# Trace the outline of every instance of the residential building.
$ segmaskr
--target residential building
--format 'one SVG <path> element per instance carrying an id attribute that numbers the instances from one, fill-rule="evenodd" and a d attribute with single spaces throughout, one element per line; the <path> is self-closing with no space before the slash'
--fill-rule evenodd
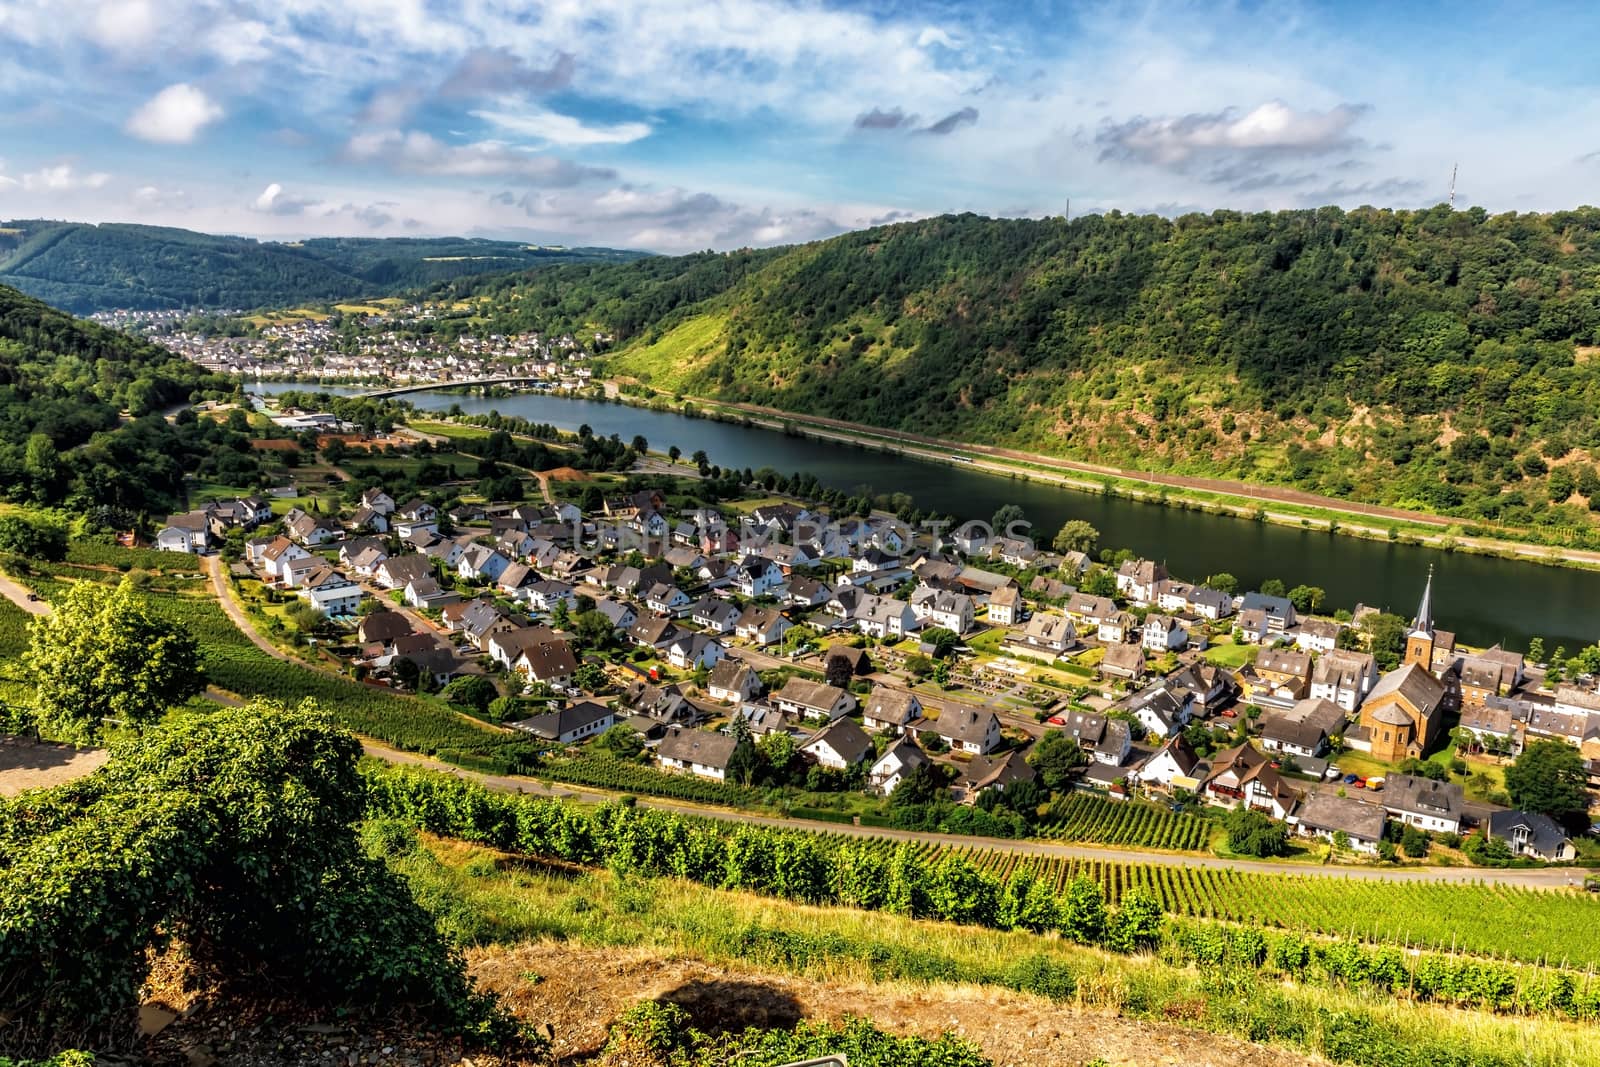
<path id="1" fill-rule="evenodd" d="M 616 716 L 611 709 L 592 701 L 578 701 L 564 708 L 508 724 L 512 728 L 523 731 L 541 739 L 561 744 L 575 744 L 596 736 L 616 723 Z"/>
<path id="2" fill-rule="evenodd" d="M 1544 814 L 1512 810 L 1492 812 L 1487 820 L 1486 833 L 1505 842 L 1515 856 L 1525 856 L 1549 862 L 1564 862 L 1576 858 L 1576 850 L 1560 825 Z"/>
<path id="3" fill-rule="evenodd" d="M 682 670 L 712 669 L 722 661 L 726 652 L 725 647 L 714 637 L 700 632 L 681 632 L 666 647 L 668 663 Z"/>
<path id="4" fill-rule="evenodd" d="M 874 754 L 874 746 L 870 736 L 849 717 L 837 719 L 825 726 L 799 746 L 801 752 L 815 759 L 820 766 L 838 770 L 844 770 L 866 761 Z"/>
<path id="5" fill-rule="evenodd" d="M 863 723 L 867 729 L 899 735 L 922 717 L 922 707 L 916 695 L 908 691 L 893 689 L 883 686 L 875 686 L 864 708 Z"/>
<path id="6" fill-rule="evenodd" d="M 1307 797 L 1293 820 L 1300 835 L 1331 841 L 1341 832 L 1353 851 L 1374 855 L 1383 836 L 1388 814 L 1381 805 L 1357 798 L 1318 792 Z"/>
<path id="7" fill-rule="evenodd" d="M 990 595 L 987 611 L 987 618 L 990 623 L 1000 626 L 1011 626 L 1020 623 L 1025 606 L 1021 591 L 1015 586 L 1003 586 Z"/>
<path id="8" fill-rule="evenodd" d="M 1386 775 L 1383 790 L 1376 795 L 1390 815 L 1406 823 L 1430 832 L 1460 833 L 1464 794 L 1460 784 L 1439 781 L 1406 774 Z"/>
<path id="9" fill-rule="evenodd" d="M 1208 801 L 1229 808 L 1236 808 L 1242 805 L 1282 820 L 1293 811 L 1299 796 L 1270 765 L 1268 757 L 1247 743 L 1215 754 L 1210 772 L 1202 784 L 1200 792 Z"/>
<path id="10" fill-rule="evenodd" d="M 1330 738 L 1341 735 L 1345 722 L 1345 712 L 1337 705 L 1323 699 L 1307 698 L 1297 702 L 1289 711 L 1269 711 L 1262 719 L 1261 745 L 1266 751 L 1305 757 L 1320 757 L 1328 751 Z"/>
<path id="11" fill-rule="evenodd" d="M 1036 780 L 1037 774 L 1033 767 L 1028 764 L 1020 751 L 1014 750 L 996 756 L 976 756 L 961 768 L 955 786 L 955 791 L 959 800 L 966 803 L 973 803 L 986 791 L 1002 792 L 1011 785 Z"/>
<path id="12" fill-rule="evenodd" d="M 740 639 L 749 641 L 759 646 L 777 644 L 794 625 L 776 609 L 750 605 L 744 609 L 736 623 L 735 632 Z"/>
<path id="13" fill-rule="evenodd" d="M 1116 576 L 1117 594 L 1132 602 L 1141 605 L 1154 604 L 1156 596 L 1156 585 L 1169 577 L 1165 565 L 1147 560 L 1128 560 L 1120 567 Z"/>
<path id="14" fill-rule="evenodd" d="M 931 762 L 908 733 L 896 739 L 870 767 L 867 776 L 868 787 L 873 791 L 884 796 L 891 794 L 900 781 L 918 767 L 929 766 Z"/>
<path id="15" fill-rule="evenodd" d="M 1196 791 L 1200 788 L 1203 763 L 1183 735 L 1179 733 L 1169 738 L 1159 750 L 1145 761 L 1138 771 L 1139 783 L 1145 787 L 1170 791 L 1178 789 Z"/>
<path id="16" fill-rule="evenodd" d="M 1120 678 L 1135 681 L 1141 680 L 1145 673 L 1145 654 L 1141 645 L 1129 644 L 1111 644 L 1104 649 L 1104 656 L 1098 668 L 1102 677 Z"/>
<path id="17" fill-rule="evenodd" d="M 726 780 L 728 765 L 738 743 L 735 738 L 725 734 L 677 727 L 669 728 L 657 748 L 656 755 L 662 768 L 671 771 L 684 771 L 703 777 L 720 781 Z"/>
<path id="18" fill-rule="evenodd" d="M 1067 616 L 1051 612 L 1039 611 L 1027 619 L 1022 631 L 1009 634 L 1005 643 L 1009 651 L 1050 660 L 1060 657 L 1077 644 L 1075 627 Z"/>
<path id="19" fill-rule="evenodd" d="M 1347 713 L 1354 713 L 1378 680 L 1375 658 L 1370 653 L 1347 650 L 1336 650 L 1320 655 L 1314 664 L 1309 691 L 1310 698 L 1325 700 L 1335 704 Z"/>
<path id="20" fill-rule="evenodd" d="M 782 712 L 803 718 L 824 718 L 831 721 L 843 717 L 858 706 L 855 698 L 847 690 L 797 677 L 791 677 L 771 700 Z"/>
<path id="21" fill-rule="evenodd" d="M 730 657 L 724 657 L 713 667 L 707 679 L 707 690 L 710 697 L 720 702 L 736 704 L 751 700 L 760 693 L 763 685 L 757 672 L 745 663 Z"/>
<path id="22" fill-rule="evenodd" d="M 1188 631 L 1172 616 L 1152 613 L 1146 617 L 1142 630 L 1142 643 L 1144 648 L 1157 654 L 1182 650 L 1188 643 Z"/>
<path id="23" fill-rule="evenodd" d="M 931 728 L 952 750 L 979 755 L 987 755 L 998 747 L 1001 741 L 1000 722 L 993 712 L 961 706 L 950 705 L 942 710 Z"/>

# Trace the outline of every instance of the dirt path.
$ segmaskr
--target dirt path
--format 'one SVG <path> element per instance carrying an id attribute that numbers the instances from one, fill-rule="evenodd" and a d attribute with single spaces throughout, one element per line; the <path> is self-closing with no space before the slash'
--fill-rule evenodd
<path id="1" fill-rule="evenodd" d="M 40 598 L 36 598 L 25 588 L 7 575 L 0 573 L 0 594 L 26 613 L 33 615 L 45 615 L 51 611 L 49 603 Z"/>
<path id="2" fill-rule="evenodd" d="M 709 1032 L 741 1030 L 747 1026 L 788 1029 L 801 1019 L 839 1020 L 847 1016 L 867 1017 L 884 1030 L 933 1038 L 948 1031 L 974 1043 L 999 1067 L 1081 1064 L 1097 1057 L 1120 1067 L 1309 1067 L 1323 1060 L 1170 1024 L 1136 1021 L 999 989 L 966 985 L 866 984 L 821 981 L 768 972 L 720 966 L 646 949 L 588 949 L 565 943 L 531 943 L 513 947 L 468 950 L 469 968 L 482 987 L 497 994 L 521 1019 L 555 1028 L 555 1054 L 562 1063 L 582 1062 L 600 1053 L 609 1027 L 626 1008 L 645 1000 L 674 1001 L 688 1012 L 696 1028 Z"/>
<path id="3" fill-rule="evenodd" d="M 317 669 L 290 656 L 262 637 L 250 623 L 243 609 L 231 596 L 228 586 L 227 575 L 220 555 L 205 556 L 205 568 L 210 577 L 215 595 L 225 613 L 246 638 L 259 649 L 274 658 L 286 662 L 291 662 L 309 669 Z"/>

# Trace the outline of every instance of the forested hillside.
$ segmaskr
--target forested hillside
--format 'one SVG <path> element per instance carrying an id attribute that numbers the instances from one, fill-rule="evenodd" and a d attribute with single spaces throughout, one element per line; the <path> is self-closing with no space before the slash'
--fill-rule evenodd
<path id="1" fill-rule="evenodd" d="M 441 287 L 498 294 L 497 325 L 606 329 L 617 337 L 610 371 L 665 389 L 1120 465 L 1288 484 L 1336 496 L 1525 524 L 1586 525 L 1590 500 L 1600 509 L 1600 367 L 1600 210 L 1498 216 L 1441 207 L 1418 213 L 1368 209 L 1161 217 L 1112 215 L 1033 221 L 950 216 L 864 231 L 794 248 L 597 265 Z"/>
<path id="2" fill-rule="evenodd" d="M 32 220 L 0 223 L 0 282 L 82 315 L 109 308 L 245 308 L 382 295 L 461 276 L 595 260 L 624 261 L 638 254 L 605 249 L 558 249 L 479 239 L 333 238 L 281 243 L 130 224 L 93 225 Z"/>
<path id="3" fill-rule="evenodd" d="M 159 412 L 201 394 L 232 392 L 233 385 L 157 345 L 73 317 L 0 285 L 0 499 L 52 505 L 70 501 L 81 511 L 101 504 L 136 509 L 167 507 L 182 497 L 184 467 L 200 457 L 224 455 L 235 442 L 224 440 L 227 431 L 210 419 L 202 427 L 191 417 L 178 424 L 168 423 Z"/>

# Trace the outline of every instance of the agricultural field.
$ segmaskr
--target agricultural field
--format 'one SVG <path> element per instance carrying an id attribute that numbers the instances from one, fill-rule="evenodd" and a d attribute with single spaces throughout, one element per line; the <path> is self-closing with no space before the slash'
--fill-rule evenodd
<path id="1" fill-rule="evenodd" d="M 1075 793 L 1052 801 L 1041 821 L 1038 836 L 1050 840 L 1179 851 L 1205 851 L 1212 824 L 1199 815 L 1173 813 L 1155 805 L 1132 801 L 1117 801 L 1094 795 Z"/>
<path id="2" fill-rule="evenodd" d="M 666 773 L 649 767 L 599 756 L 587 756 L 575 759 L 553 760 L 541 764 L 535 773 L 538 778 L 569 784 L 694 802 L 738 806 L 751 806 L 760 803 L 761 791 L 730 783 L 713 781 L 688 775 Z"/>

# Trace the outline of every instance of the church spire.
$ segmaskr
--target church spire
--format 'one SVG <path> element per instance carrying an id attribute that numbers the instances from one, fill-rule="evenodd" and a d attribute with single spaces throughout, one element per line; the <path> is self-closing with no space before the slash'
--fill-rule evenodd
<path id="1" fill-rule="evenodd" d="M 1427 581 L 1412 628 L 1412 633 L 1423 633 L 1431 635 L 1434 629 L 1431 608 L 1431 590 L 1433 574 L 1433 567 L 1430 563 Z"/>

